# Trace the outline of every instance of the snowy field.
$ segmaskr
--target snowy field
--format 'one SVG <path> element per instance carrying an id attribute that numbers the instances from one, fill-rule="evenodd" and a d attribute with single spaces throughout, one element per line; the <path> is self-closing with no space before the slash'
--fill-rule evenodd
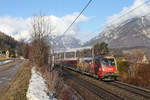
<path id="1" fill-rule="evenodd" d="M 12 61 L 13 60 L 7 60 L 3 61 L 0 61 L 0 65 L 2 65 Z"/>
<path id="2" fill-rule="evenodd" d="M 33 67 L 32 70 L 32 75 L 30 81 L 28 90 L 26 96 L 27 96 L 27 100 L 58 100 L 55 98 L 53 98 L 53 95 L 49 93 L 51 92 L 48 91 L 47 84 L 46 86 L 45 81 L 42 77 L 41 73 L 37 72 L 35 69 L 35 67 Z"/>

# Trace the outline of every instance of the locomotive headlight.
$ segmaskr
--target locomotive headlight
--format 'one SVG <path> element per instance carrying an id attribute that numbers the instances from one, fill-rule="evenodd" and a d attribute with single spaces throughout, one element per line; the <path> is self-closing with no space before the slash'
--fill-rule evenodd
<path id="1" fill-rule="evenodd" d="M 106 69 L 102 68 L 102 71 L 105 72 L 105 70 Z"/>
<path id="2" fill-rule="evenodd" d="M 119 72 L 117 66 L 116 69 L 115 73 L 118 74 Z"/>

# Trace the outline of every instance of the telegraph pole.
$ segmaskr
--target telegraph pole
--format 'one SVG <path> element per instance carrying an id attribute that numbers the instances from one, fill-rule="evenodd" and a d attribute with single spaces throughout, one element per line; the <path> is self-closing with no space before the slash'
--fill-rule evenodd
<path id="1" fill-rule="evenodd" d="M 55 59 L 54 46 L 54 39 L 52 42 L 52 70 L 54 67 Z"/>
<path id="2" fill-rule="evenodd" d="M 94 45 L 92 48 L 92 53 L 93 59 L 95 55 L 94 54 Z"/>

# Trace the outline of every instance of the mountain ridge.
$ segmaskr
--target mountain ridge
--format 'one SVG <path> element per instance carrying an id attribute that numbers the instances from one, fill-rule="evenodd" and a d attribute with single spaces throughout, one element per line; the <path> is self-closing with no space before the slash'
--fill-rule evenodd
<path id="1" fill-rule="evenodd" d="M 111 48 L 128 48 L 132 47 L 141 46 L 150 47 L 150 20 L 149 16 L 148 18 L 144 17 L 146 18 L 141 17 L 137 17 L 135 18 L 129 19 L 126 21 L 122 23 L 116 27 L 115 25 L 113 26 L 109 26 L 105 28 L 103 32 L 100 33 L 95 37 L 90 40 L 86 43 L 83 45 L 86 46 L 93 45 L 97 43 L 104 42 L 108 43 L 108 46 Z"/>
<path id="2" fill-rule="evenodd" d="M 59 52 L 59 51 L 63 51 L 74 48 L 78 48 L 82 46 L 82 44 L 81 40 L 78 39 L 70 35 L 62 35 L 60 36 L 56 36 L 54 40 L 55 42 L 55 47 L 54 45 L 55 50 Z"/>

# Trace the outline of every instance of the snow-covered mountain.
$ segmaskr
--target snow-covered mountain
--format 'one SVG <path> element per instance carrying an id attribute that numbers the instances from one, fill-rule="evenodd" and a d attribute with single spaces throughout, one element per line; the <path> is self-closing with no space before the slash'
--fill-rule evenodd
<path id="1" fill-rule="evenodd" d="M 99 42 L 99 43 L 104 41 L 104 42 L 108 43 L 110 48 L 124 48 L 141 47 L 150 47 L 150 18 L 148 17 L 138 17 L 130 19 L 129 19 L 124 22 L 121 23 L 116 25 L 112 25 L 105 28 L 104 28 L 103 32 L 99 33 L 100 34 L 93 38 L 89 41 L 83 44 L 81 41 L 82 40 L 76 39 L 76 38 L 72 36 L 66 35 L 57 36 L 55 39 L 55 50 L 58 51 L 64 51 L 69 49 L 82 47 L 85 46 L 91 46 Z"/>
<path id="2" fill-rule="evenodd" d="M 138 17 L 134 18 L 127 20 L 124 22 L 123 22 L 118 25 L 112 25 L 108 27 L 105 28 L 103 32 L 99 33 L 100 34 L 96 36 L 86 43 L 85 42 L 85 46 L 92 45 L 99 42 L 103 42 L 103 41 L 109 44 L 109 47 L 114 48 L 122 48 L 139 47 L 143 46 L 146 47 L 150 47 L 150 18 L 148 17 Z"/>
<path id="3" fill-rule="evenodd" d="M 59 51 L 57 52 L 62 51 L 63 51 L 74 48 L 78 48 L 82 46 L 83 43 L 81 42 L 82 41 L 70 35 L 62 35 L 60 36 L 56 36 L 55 40 L 54 38 L 55 42 L 55 46 L 54 46 L 56 51 Z"/>

